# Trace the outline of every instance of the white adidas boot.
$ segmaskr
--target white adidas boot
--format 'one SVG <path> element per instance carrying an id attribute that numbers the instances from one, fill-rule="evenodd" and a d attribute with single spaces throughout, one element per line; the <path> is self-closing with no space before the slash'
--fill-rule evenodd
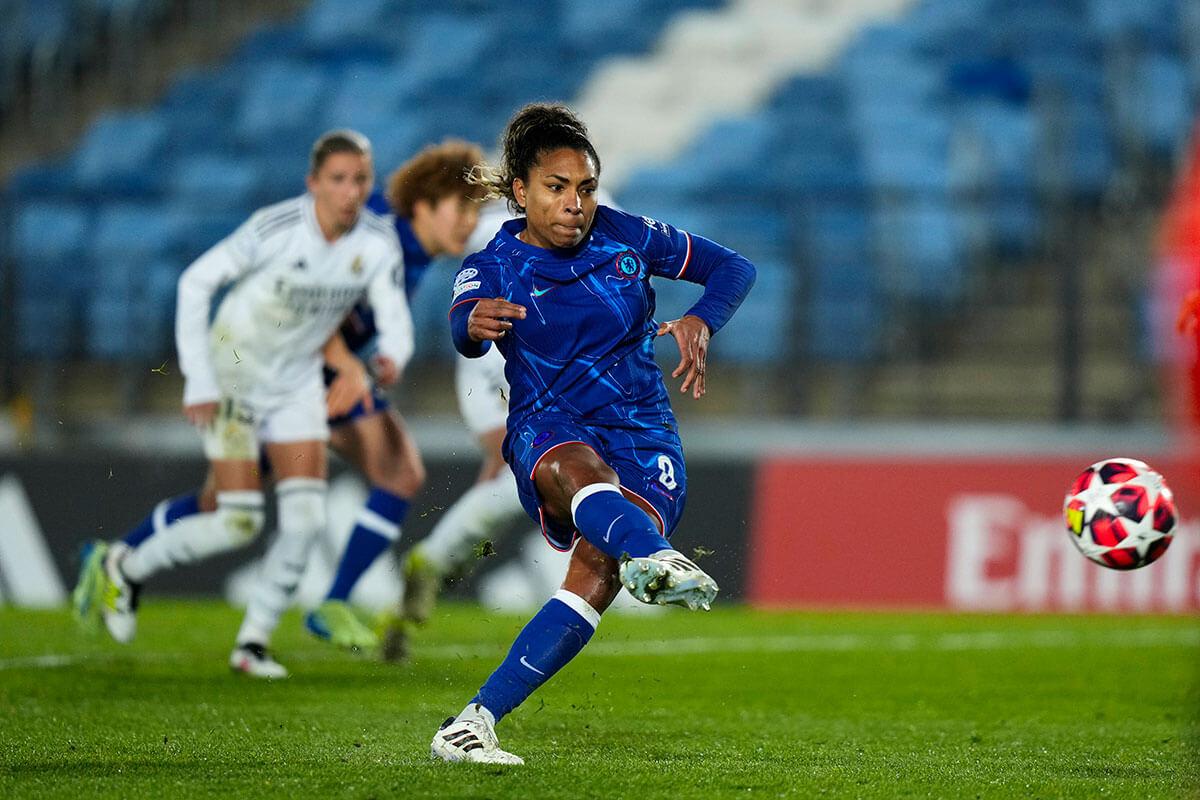
<path id="1" fill-rule="evenodd" d="M 700 609 L 709 610 L 718 593 L 718 587 L 715 581 L 694 563 L 676 550 L 665 549 L 644 557 L 628 558 L 620 564 L 620 580 L 634 598 L 648 604 L 685 606 L 692 610 Z"/>
<path id="2" fill-rule="evenodd" d="M 517 765 L 524 764 L 523 758 L 500 749 L 494 729 L 494 716 L 479 704 L 471 704 L 459 715 L 444 722 L 435 735 L 431 744 L 431 757 L 450 762 L 466 762 L 492 764 Z"/>

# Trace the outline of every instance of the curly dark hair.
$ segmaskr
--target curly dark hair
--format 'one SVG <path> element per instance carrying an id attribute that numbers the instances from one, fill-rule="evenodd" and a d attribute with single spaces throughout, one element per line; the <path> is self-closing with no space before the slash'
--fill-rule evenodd
<path id="1" fill-rule="evenodd" d="M 493 167 L 482 164 L 475 168 L 468 180 L 486 189 L 489 198 L 505 198 L 511 211 L 522 214 L 524 210 L 516 200 L 512 188 L 513 179 L 527 180 L 531 169 L 544 154 L 557 149 L 566 148 L 581 151 L 592 159 L 598 177 L 601 167 L 601 161 L 589 138 L 587 129 L 583 122 L 565 105 L 554 103 L 531 103 L 518 110 L 507 125 L 502 140 L 501 165 Z"/>

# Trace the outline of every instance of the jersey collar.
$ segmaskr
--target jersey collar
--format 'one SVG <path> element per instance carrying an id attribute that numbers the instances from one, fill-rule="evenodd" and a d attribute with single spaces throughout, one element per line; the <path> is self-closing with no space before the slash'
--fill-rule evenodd
<path id="1" fill-rule="evenodd" d="M 527 243 L 518 238 L 518 234 L 527 227 L 527 219 L 522 216 L 504 223 L 501 227 L 498 237 L 508 246 L 527 257 L 535 257 L 543 260 L 554 261 L 571 261 L 590 245 L 595 224 L 594 219 L 592 228 L 575 248 L 563 249 L 554 249 L 544 248 Z"/>

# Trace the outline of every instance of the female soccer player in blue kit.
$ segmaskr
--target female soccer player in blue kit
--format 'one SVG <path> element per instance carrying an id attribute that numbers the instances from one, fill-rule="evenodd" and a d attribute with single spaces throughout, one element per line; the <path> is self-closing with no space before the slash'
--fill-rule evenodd
<path id="1" fill-rule="evenodd" d="M 507 657 L 458 717 L 447 720 L 433 738 L 431 754 L 444 760 L 520 764 L 522 759 L 499 748 L 493 726 L 581 651 L 622 584 L 641 601 L 707 609 L 718 593 L 714 580 L 667 542 L 681 516 L 686 495 L 686 476 L 678 430 L 661 372 L 653 359 L 655 336 L 671 333 L 682 355 L 671 377 L 683 377 L 681 391 L 704 396 L 708 339 L 729 319 L 754 283 L 754 267 L 738 253 L 660 222 L 599 206 L 595 198 L 601 164 L 583 123 L 563 105 L 532 104 L 519 110 L 505 129 L 501 169 L 476 178 L 526 216 L 505 224 L 486 249 L 467 259 L 455 278 L 450 319 L 455 346 L 463 355 L 476 357 L 495 345 L 505 357 L 511 400 L 503 453 L 516 477 L 522 503 L 555 549 L 574 549 L 562 587 L 519 634 Z M 701 299 L 682 318 L 656 325 L 650 276 L 688 280 L 706 287 Z"/>

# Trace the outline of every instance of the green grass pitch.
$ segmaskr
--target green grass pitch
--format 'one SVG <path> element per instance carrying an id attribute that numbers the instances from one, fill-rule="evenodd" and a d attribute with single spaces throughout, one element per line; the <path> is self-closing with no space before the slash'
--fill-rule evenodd
<path id="1" fill-rule="evenodd" d="M 725 607 L 706 615 L 673 610 L 658 616 L 608 616 L 586 651 L 498 727 L 501 744 L 527 759 L 523 769 L 431 763 L 428 743 L 439 722 L 460 709 L 503 654 L 524 619 L 450 603 L 421 634 L 412 664 L 394 667 L 337 651 L 302 634 L 297 614 L 286 618 L 275 643 L 293 678 L 269 684 L 230 674 L 225 664 L 240 614 L 222 603 L 151 600 L 142 611 L 138 640 L 127 648 L 78 633 L 65 613 L 0 610 L 0 798 L 348 797 L 635 798 L 817 797 L 1200 797 L 1200 620 L 1184 617 L 1012 616 L 875 613 L 770 613 Z"/>

